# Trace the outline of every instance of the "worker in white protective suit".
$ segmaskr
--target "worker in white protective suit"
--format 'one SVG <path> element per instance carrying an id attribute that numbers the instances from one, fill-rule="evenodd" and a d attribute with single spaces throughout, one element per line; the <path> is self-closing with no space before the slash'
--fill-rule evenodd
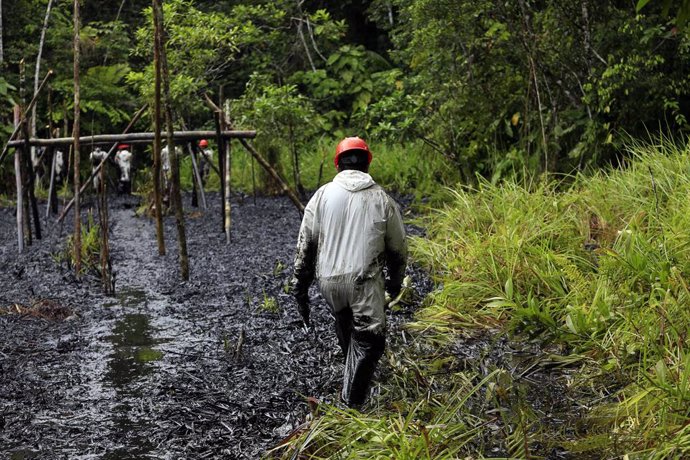
<path id="1" fill-rule="evenodd" d="M 100 146 L 97 146 L 90 154 L 90 159 L 92 166 L 92 175 L 98 167 L 98 166 L 107 155 L 106 151 L 102 150 Z M 100 173 L 94 175 L 92 181 L 95 192 L 99 192 L 100 188 Z"/>
<path id="2" fill-rule="evenodd" d="M 166 144 L 161 150 L 161 167 L 162 175 L 161 180 L 163 192 L 163 196 L 162 200 L 164 205 L 168 206 L 172 183 L 171 180 L 171 159 L 168 147 Z M 182 151 L 179 146 L 175 146 L 175 154 L 179 160 L 182 155 Z"/>
<path id="3" fill-rule="evenodd" d="M 118 184 L 118 193 L 123 194 L 131 194 L 131 180 L 130 176 L 131 170 L 132 154 L 130 150 L 130 146 L 127 144 L 120 144 L 117 149 L 114 160 L 120 171 L 120 176 Z"/>
<path id="4" fill-rule="evenodd" d="M 294 267 L 293 292 L 305 324 L 309 325 L 309 303 L 308 290 L 312 280 L 316 277 L 321 293 L 334 313 L 337 339 L 346 359 L 341 398 L 349 407 L 358 408 L 366 401 L 369 387 L 379 360 L 385 349 L 385 289 L 393 299 L 400 292 L 407 261 L 407 253 L 404 228 L 401 215 L 397 205 L 368 173 L 372 155 L 366 142 L 357 137 L 347 137 L 338 144 L 334 161 L 338 172 L 333 181 L 319 188 L 306 206 L 299 234 Z M 384 265 L 387 269 L 388 279 L 384 280 Z"/>

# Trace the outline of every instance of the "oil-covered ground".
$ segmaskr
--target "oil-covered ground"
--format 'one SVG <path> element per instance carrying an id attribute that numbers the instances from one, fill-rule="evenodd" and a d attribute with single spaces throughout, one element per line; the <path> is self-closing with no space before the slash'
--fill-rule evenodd
<path id="1" fill-rule="evenodd" d="M 302 423 L 308 411 L 306 396 L 332 402 L 339 390 L 343 365 L 327 306 L 312 287 L 312 330 L 305 330 L 284 287 L 289 280 L 300 215 L 289 200 L 282 198 L 232 198 L 232 242 L 227 246 L 221 227 L 219 196 L 211 195 L 207 212 L 189 207 L 189 197 L 185 197 L 188 247 L 190 256 L 190 281 L 180 281 L 174 217 L 165 217 L 166 256 L 158 256 L 154 221 L 136 215 L 139 197 L 110 197 L 110 240 L 113 268 L 116 278 L 115 295 L 105 296 L 94 273 L 77 280 L 66 262 L 59 262 L 56 254 L 63 249 L 72 225 L 69 218 L 63 228 L 50 223 L 45 236 L 17 255 L 14 208 L 0 208 L 0 441 L 2 459 L 259 458 Z M 390 314 L 389 343 L 392 350 L 398 346 L 399 326 L 409 318 L 410 312 Z M 429 291 L 429 282 L 415 269 L 417 291 Z M 376 379 L 385 381 L 387 371 L 383 368 Z"/>

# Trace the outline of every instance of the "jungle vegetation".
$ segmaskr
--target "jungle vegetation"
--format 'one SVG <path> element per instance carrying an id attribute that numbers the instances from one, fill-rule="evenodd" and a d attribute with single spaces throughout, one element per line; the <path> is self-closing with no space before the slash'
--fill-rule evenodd
<path id="1" fill-rule="evenodd" d="M 257 129 L 256 147 L 292 182 L 311 190 L 333 177 L 332 152 L 338 137 L 355 134 L 367 139 L 375 152 L 372 172 L 380 183 L 398 192 L 415 195 L 426 236 L 411 239 L 414 260 L 429 270 L 436 286 L 408 327 L 409 346 L 384 358 L 388 376 L 373 407 L 363 414 L 322 404 L 301 432 L 271 453 L 276 456 L 318 458 L 684 458 L 690 455 L 690 389 L 688 208 L 690 153 L 686 139 L 690 124 L 690 34 L 686 25 L 690 11 L 685 1 L 391 0 L 252 0 L 238 1 L 166 0 L 164 4 L 177 127 L 213 129 L 213 118 L 203 102 L 203 93 L 228 104 L 235 128 Z M 82 134 L 120 132 L 133 113 L 153 96 L 151 3 L 139 0 L 83 1 L 82 58 Z M 12 106 L 30 95 L 46 8 L 52 5 L 39 69 L 56 71 L 48 94 L 40 100 L 36 125 L 40 137 L 51 124 L 68 133 L 72 117 L 71 3 L 63 0 L 2 0 L 2 45 L 0 49 L 0 140 L 3 144 L 12 129 Z M 248 191 L 252 185 L 251 161 L 236 154 L 234 186 Z M 0 165 L 0 193 L 13 193 L 11 164 Z M 462 354 L 471 342 L 487 345 L 477 357 Z M 137 125 L 140 131 L 150 130 L 150 117 Z M 269 193 L 269 184 L 260 176 L 259 183 Z M 300 175 L 292 169 L 299 157 Z"/>

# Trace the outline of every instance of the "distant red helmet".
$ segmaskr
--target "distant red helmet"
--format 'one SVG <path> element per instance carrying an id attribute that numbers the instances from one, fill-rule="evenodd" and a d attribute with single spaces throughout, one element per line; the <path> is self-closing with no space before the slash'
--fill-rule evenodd
<path id="1" fill-rule="evenodd" d="M 358 137 L 348 137 L 344 139 L 337 145 L 334 159 L 334 163 L 337 168 L 338 162 L 340 156 L 344 153 L 348 151 L 355 150 L 359 150 L 367 152 L 368 156 L 368 163 L 371 163 L 372 159 L 372 155 L 366 142 Z"/>
<path id="2" fill-rule="evenodd" d="M 208 145 L 208 143 L 206 139 L 203 139 L 199 142 L 199 146 L 202 147 L 207 147 Z"/>
<path id="3" fill-rule="evenodd" d="M 118 150 L 130 149 L 128 148 L 131 147 L 127 144 L 121 144 L 119 145 L 118 146 Z"/>

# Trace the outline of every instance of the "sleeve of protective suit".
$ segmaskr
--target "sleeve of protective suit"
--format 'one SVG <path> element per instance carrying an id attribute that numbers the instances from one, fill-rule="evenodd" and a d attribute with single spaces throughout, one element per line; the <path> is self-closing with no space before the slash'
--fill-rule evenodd
<path id="1" fill-rule="evenodd" d="M 393 297 L 397 296 L 400 291 L 405 273 L 407 262 L 407 249 L 405 235 L 405 231 L 401 214 L 397 204 L 394 200 L 388 197 L 389 205 L 387 220 L 385 243 L 385 251 L 386 265 L 389 277 L 386 283 L 386 291 Z"/>
<path id="2" fill-rule="evenodd" d="M 318 248 L 318 227 L 317 210 L 319 199 L 322 194 L 318 190 L 307 205 L 305 209 L 298 237 L 294 266 L 294 274 L 292 282 L 293 294 L 299 303 L 308 303 L 308 290 L 315 276 L 316 259 Z"/>

